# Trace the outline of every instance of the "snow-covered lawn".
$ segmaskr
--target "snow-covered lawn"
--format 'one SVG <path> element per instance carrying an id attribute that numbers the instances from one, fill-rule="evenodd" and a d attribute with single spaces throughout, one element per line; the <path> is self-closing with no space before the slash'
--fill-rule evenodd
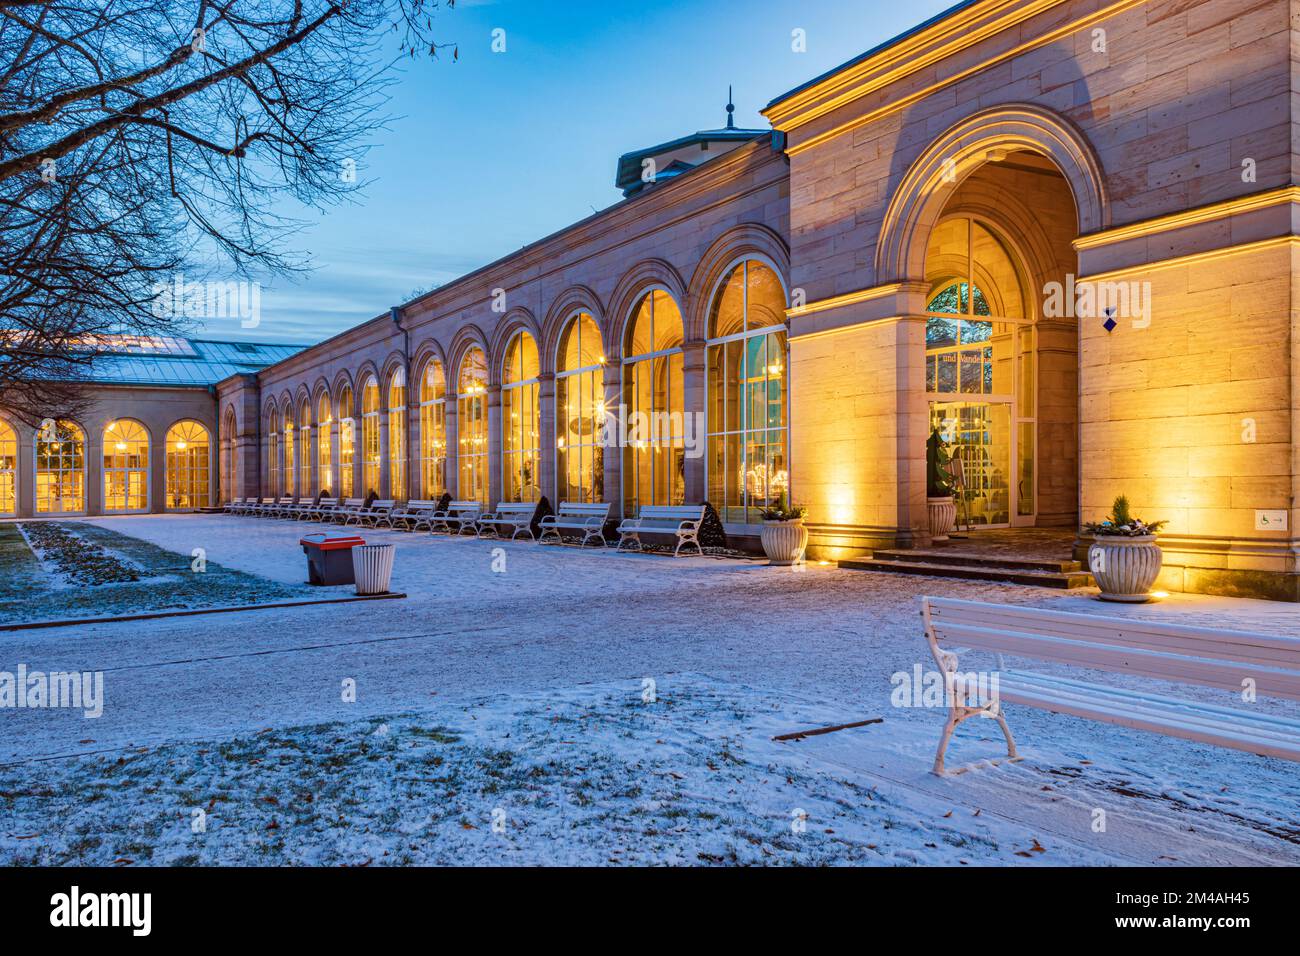
<path id="1" fill-rule="evenodd" d="M 1199 863 L 1300 862 L 1300 785 L 1291 764 L 1019 708 L 1007 708 L 1026 760 L 941 779 L 928 774 L 943 713 L 890 707 L 891 674 L 930 664 L 918 620 L 919 596 L 927 593 L 1300 634 L 1300 615 L 1290 605 L 1177 596 L 1164 604 L 1116 610 L 1077 595 L 999 585 L 810 568 L 802 573 L 741 561 L 628 555 L 531 545 L 366 532 L 399 547 L 394 584 L 408 599 L 0 635 L 0 667 L 105 672 L 105 714 L 95 721 L 65 710 L 0 710 L 0 861 L 389 863 L 414 862 L 513 863 Z M 296 542 L 311 526 L 223 517 L 151 516 L 94 521 L 184 555 L 202 546 L 212 562 L 287 584 L 301 583 L 304 561 Z M 998 755 L 995 727 L 966 725 L 948 758 L 953 765 Z M 790 742 L 772 741 L 778 734 L 873 718 L 884 722 Z M 206 812 L 206 833 L 190 832 L 194 809 Z M 656 701 L 642 700 L 646 680 L 654 681 Z M 355 702 L 340 690 L 355 681 Z"/>

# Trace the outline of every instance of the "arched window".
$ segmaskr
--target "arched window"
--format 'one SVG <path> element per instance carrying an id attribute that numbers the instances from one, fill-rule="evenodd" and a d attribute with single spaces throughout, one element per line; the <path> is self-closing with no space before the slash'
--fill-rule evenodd
<path id="1" fill-rule="evenodd" d="M 280 494 L 280 460 L 279 447 L 280 437 L 279 433 L 280 421 L 278 411 L 271 410 L 267 431 L 267 456 L 268 490 L 269 496 L 278 498 Z"/>
<path id="2" fill-rule="evenodd" d="M 540 474 L 539 364 L 536 342 L 528 332 L 519 332 L 512 339 L 506 350 L 502 384 L 502 400 L 503 500 L 514 502 L 536 501 L 541 497 Z"/>
<path id="3" fill-rule="evenodd" d="M 35 446 L 36 458 L 36 504 L 38 513 L 72 513 L 85 511 L 85 481 L 84 434 L 78 425 L 63 421 L 58 422 L 46 421 L 37 433 Z"/>
<path id="4" fill-rule="evenodd" d="M 284 461 L 283 476 L 283 494 L 287 497 L 292 497 L 296 495 L 296 470 L 295 465 L 296 457 L 294 413 L 292 405 L 286 404 L 283 410 L 283 437 L 282 441 Z"/>
<path id="5" fill-rule="evenodd" d="M 17 505 L 17 439 L 15 431 L 7 422 L 0 420 L 0 515 L 16 515 Z"/>
<path id="6" fill-rule="evenodd" d="M 173 509 L 196 509 L 208 507 L 209 502 L 210 437 L 208 430 L 198 422 L 183 421 L 171 426 L 166 437 L 166 505 Z"/>
<path id="7" fill-rule="evenodd" d="M 149 436 L 143 426 L 132 420 L 122 419 L 107 424 L 103 436 L 103 509 L 107 513 L 143 512 L 148 510 L 149 479 L 150 475 L 149 454 Z"/>
<path id="8" fill-rule="evenodd" d="M 446 472 L 446 383 L 442 362 L 432 357 L 426 364 L 420 380 L 420 431 L 423 493 L 426 498 L 432 499 L 447 491 Z"/>
<path id="9" fill-rule="evenodd" d="M 219 466 L 219 493 L 224 504 L 233 501 L 237 480 L 237 464 L 238 456 L 236 419 L 232 411 L 228 411 L 219 430 L 220 461 Z"/>
<path id="10" fill-rule="evenodd" d="M 488 505 L 488 463 L 489 459 L 487 397 L 487 366 L 485 353 L 479 347 L 471 347 L 461 361 L 458 379 L 458 494 L 461 499 L 477 501 Z"/>
<path id="11" fill-rule="evenodd" d="M 623 373 L 627 441 L 625 446 L 624 491 L 624 512 L 634 516 L 644 505 L 680 505 L 685 502 L 684 389 L 683 366 L 683 323 L 677 303 L 665 290 L 653 290 L 642 298 L 634 314 L 627 339 Z"/>
<path id="12" fill-rule="evenodd" d="M 1034 327 L 1027 308 L 1027 283 L 1009 244 L 982 222 L 963 215 L 944 219 L 932 230 L 927 248 L 926 271 L 929 290 L 926 313 L 926 386 L 931 426 L 949 446 L 949 454 L 960 463 L 964 512 L 973 524 L 992 525 L 1032 523 L 1036 508 Z"/>
<path id="13" fill-rule="evenodd" d="M 312 432 L 310 404 L 308 398 L 303 398 L 299 405 L 297 422 L 299 443 L 297 460 L 299 465 L 298 487 L 300 495 L 307 496 L 312 495 L 311 466 L 312 468 L 311 437 Z"/>
<path id="14" fill-rule="evenodd" d="M 760 522 L 759 510 L 782 501 L 788 490 L 786 403 L 787 351 L 785 320 L 786 296 L 781 280 L 771 268 L 756 260 L 748 260 L 732 268 L 715 295 L 710 316 L 707 352 L 708 392 L 708 494 L 724 521 L 751 524 Z"/>
<path id="15" fill-rule="evenodd" d="M 407 427 L 406 377 L 404 369 L 397 368 L 391 378 L 389 387 L 388 420 L 390 484 L 388 497 L 403 500 L 407 498 L 407 445 L 406 441 Z"/>
<path id="16" fill-rule="evenodd" d="M 332 433 L 333 419 L 329 393 L 323 392 L 319 397 L 317 409 L 317 437 L 318 469 L 321 491 L 332 496 L 337 490 L 334 480 L 332 457 Z"/>
<path id="17" fill-rule="evenodd" d="M 344 498 L 354 497 L 355 469 L 355 428 L 353 394 L 351 387 L 345 385 L 341 392 L 338 405 L 339 411 L 339 440 L 340 446 L 339 485 L 338 496 Z"/>
<path id="18" fill-rule="evenodd" d="M 380 396 L 378 382 L 374 376 L 369 376 L 362 387 L 362 442 L 363 494 L 380 493 L 381 459 L 380 410 Z"/>
<path id="19" fill-rule="evenodd" d="M 556 380 L 556 409 L 557 501 L 599 502 L 604 500 L 603 434 L 606 409 L 604 387 L 605 358 L 600 331 L 591 315 L 582 311 L 571 319 L 560 340 Z"/>

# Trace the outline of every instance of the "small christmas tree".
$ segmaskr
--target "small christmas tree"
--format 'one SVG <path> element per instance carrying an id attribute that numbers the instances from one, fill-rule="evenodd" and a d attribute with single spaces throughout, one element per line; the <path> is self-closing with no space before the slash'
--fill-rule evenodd
<path id="1" fill-rule="evenodd" d="M 698 539 L 702 547 L 726 548 L 728 544 L 727 534 L 716 510 L 707 500 L 704 504 L 705 508 L 705 513 L 699 529 Z"/>

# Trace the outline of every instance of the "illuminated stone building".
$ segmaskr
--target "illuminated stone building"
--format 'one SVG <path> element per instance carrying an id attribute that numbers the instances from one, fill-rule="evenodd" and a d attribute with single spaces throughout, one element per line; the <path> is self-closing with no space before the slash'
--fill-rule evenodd
<path id="1" fill-rule="evenodd" d="M 1165 519 L 1165 588 L 1298 598 L 1296 505 L 1300 468 L 1300 331 L 1296 310 L 1300 109 L 1291 93 L 1300 47 L 1286 0 L 971 0 L 770 102 L 768 130 L 710 130 L 622 157 L 615 181 L 626 197 L 616 205 L 320 344 L 217 384 L 220 496 L 341 494 L 433 498 L 444 492 L 482 500 L 604 500 L 631 514 L 640 504 L 711 501 L 737 540 L 754 540 L 762 507 L 789 496 L 808 507 L 813 556 L 834 558 L 878 548 L 927 546 L 925 439 L 937 428 L 961 460 L 976 528 L 1067 528 L 1102 517 L 1121 492 L 1146 519 Z M 601 440 L 612 415 L 620 426 L 617 445 Z M 662 425 L 645 433 L 621 426 L 647 421 Z"/>

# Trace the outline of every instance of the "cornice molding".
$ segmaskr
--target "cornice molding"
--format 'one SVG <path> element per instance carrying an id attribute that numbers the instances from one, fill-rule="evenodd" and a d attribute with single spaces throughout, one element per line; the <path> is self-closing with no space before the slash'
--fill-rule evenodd
<path id="1" fill-rule="evenodd" d="M 1196 225 L 1212 222 L 1251 212 L 1283 205 L 1300 203 L 1300 186 L 1284 186 L 1172 214 L 1157 217 L 1118 227 L 1081 236 L 1072 243 L 1077 251 L 1088 250 L 1135 239 L 1142 238 Z"/>
<path id="2" fill-rule="evenodd" d="M 978 29 L 959 29 L 970 26 L 969 15 L 986 14 L 1012 5 L 991 0 L 950 19 L 936 24 L 933 28 L 825 80 L 787 101 L 775 104 L 764 113 L 775 128 L 787 133 L 832 113 L 846 105 L 896 83 L 921 70 L 1004 31 L 1013 30 L 1031 18 L 1067 0 L 1034 0 Z M 791 157 L 896 112 L 984 70 L 1051 43 L 1147 2 L 1147 0 L 1120 0 L 972 64 L 924 88 L 889 101 L 874 109 L 786 147 Z M 928 54 L 903 55 L 951 34 L 952 38 Z M 785 110 L 781 107 L 797 101 L 803 106 Z"/>

